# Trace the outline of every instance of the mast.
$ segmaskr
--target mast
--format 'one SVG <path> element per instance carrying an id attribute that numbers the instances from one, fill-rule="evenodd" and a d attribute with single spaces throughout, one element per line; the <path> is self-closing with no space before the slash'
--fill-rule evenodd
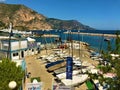
<path id="1" fill-rule="evenodd" d="M 78 34 L 79 46 L 79 59 L 81 62 L 81 74 L 82 72 L 82 59 L 81 61 L 80 56 L 81 52 L 80 54 L 81 47 L 80 42 L 80 30 L 78 30 Z M 82 39 L 83 41 L 83 36 Z"/>
<path id="2" fill-rule="evenodd" d="M 51 34 L 52 36 L 51 31 L 50 29 L 49 34 L 51 46 L 51 48 L 53 48 L 53 44 L 52 37 L 50 36 Z"/>
<path id="3" fill-rule="evenodd" d="M 78 34 L 79 46 L 79 60 L 80 58 L 80 30 L 78 30 Z"/>
<path id="4" fill-rule="evenodd" d="M 44 44 L 46 52 L 47 54 L 47 45 L 46 47 L 47 42 L 46 37 L 43 37 L 44 39 L 45 44 Z M 44 29 L 43 32 L 43 36 L 45 32 L 45 31 Z"/>
<path id="5" fill-rule="evenodd" d="M 70 30 L 68 30 L 68 36 L 67 40 L 69 45 L 69 57 L 70 55 Z"/>

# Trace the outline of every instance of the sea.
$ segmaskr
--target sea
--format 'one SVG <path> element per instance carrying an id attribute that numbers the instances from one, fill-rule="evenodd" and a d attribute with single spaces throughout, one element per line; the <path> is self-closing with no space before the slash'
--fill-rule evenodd
<path id="1" fill-rule="evenodd" d="M 100 52 L 102 50 L 107 50 L 108 42 L 106 41 L 105 40 L 106 37 L 102 36 L 93 36 L 82 34 L 67 34 L 63 32 L 65 32 L 68 30 L 49 30 L 51 31 L 45 30 L 36 30 L 31 32 L 34 34 L 52 34 L 59 35 L 62 40 L 62 41 L 67 40 L 68 36 L 69 37 L 73 40 L 75 40 L 85 42 L 89 44 L 91 49 L 95 50 L 96 52 Z M 120 31 L 116 30 L 79 30 L 79 33 L 95 33 L 104 34 L 102 35 L 107 34 L 116 34 L 118 32 L 120 32 Z M 41 42 L 42 44 L 46 43 L 45 41 L 46 40 L 47 42 L 48 43 L 51 43 L 55 41 L 55 38 L 45 38 L 45 39 L 40 37 L 35 37 L 35 38 L 37 42 Z M 114 50 L 115 44 L 115 38 L 113 37 L 110 38 L 111 46 Z M 71 32 L 78 32 L 78 30 L 71 30 Z"/>

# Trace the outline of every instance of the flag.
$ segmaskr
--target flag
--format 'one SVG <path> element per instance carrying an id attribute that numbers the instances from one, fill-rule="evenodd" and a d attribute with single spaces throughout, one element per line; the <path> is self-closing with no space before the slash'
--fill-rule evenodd
<path id="1" fill-rule="evenodd" d="M 73 66 L 73 61 L 72 57 L 67 57 L 66 64 L 66 79 L 72 79 Z"/>

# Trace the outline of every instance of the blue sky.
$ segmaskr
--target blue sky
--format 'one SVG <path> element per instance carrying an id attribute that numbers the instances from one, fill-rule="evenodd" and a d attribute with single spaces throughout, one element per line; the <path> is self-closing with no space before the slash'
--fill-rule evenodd
<path id="1" fill-rule="evenodd" d="M 111 29 L 117 30 L 119 29 L 120 31 L 120 0 L 5 0 L 6 3 L 15 4 L 23 4 L 28 7 L 35 10 L 36 11 L 41 14 L 45 15 L 47 17 L 52 18 L 56 18 L 66 20 L 77 20 L 82 23 L 98 29 L 104 29 L 113 30 Z"/>

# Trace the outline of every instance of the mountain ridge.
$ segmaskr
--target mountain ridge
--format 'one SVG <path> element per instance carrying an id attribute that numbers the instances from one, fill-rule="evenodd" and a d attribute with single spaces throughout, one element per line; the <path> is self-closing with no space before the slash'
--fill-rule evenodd
<path id="1" fill-rule="evenodd" d="M 49 18 L 45 16 L 44 15 L 37 12 L 36 11 L 29 8 L 24 5 L 18 4 L 8 4 L 0 3 L 0 28 L 7 27 L 10 22 L 14 23 L 13 24 L 13 26 L 15 29 L 22 30 L 45 30 L 58 29 L 73 30 L 73 29 L 80 30 L 90 30 L 93 29 L 92 30 L 95 28 L 88 27 L 90 26 L 84 25 L 76 20 L 64 20 L 53 18 Z"/>

